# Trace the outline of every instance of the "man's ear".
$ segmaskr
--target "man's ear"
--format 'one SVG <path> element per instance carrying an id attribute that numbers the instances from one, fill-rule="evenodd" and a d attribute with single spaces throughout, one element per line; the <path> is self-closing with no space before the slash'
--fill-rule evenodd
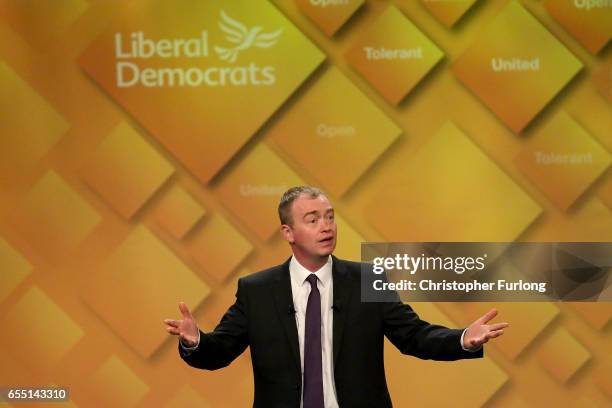
<path id="1" fill-rule="evenodd" d="M 284 225 L 281 225 L 281 232 L 285 240 L 289 242 L 291 244 L 295 243 L 294 242 L 293 232 L 290 226 L 286 224 L 282 224 Z"/>

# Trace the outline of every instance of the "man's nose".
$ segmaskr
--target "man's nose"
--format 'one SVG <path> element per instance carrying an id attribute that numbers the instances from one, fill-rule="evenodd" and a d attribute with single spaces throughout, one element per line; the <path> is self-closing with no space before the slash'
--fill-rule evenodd
<path id="1" fill-rule="evenodd" d="M 333 220 L 326 220 L 324 219 L 321 227 L 322 231 L 331 231 L 333 226 L 334 222 Z"/>

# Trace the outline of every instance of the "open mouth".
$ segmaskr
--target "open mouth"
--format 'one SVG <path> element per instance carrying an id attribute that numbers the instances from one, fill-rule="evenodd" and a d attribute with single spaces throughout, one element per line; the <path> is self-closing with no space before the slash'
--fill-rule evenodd
<path id="1" fill-rule="evenodd" d="M 332 236 L 325 238 L 319 241 L 321 243 L 328 243 L 332 241 L 333 241 L 333 236 Z"/>

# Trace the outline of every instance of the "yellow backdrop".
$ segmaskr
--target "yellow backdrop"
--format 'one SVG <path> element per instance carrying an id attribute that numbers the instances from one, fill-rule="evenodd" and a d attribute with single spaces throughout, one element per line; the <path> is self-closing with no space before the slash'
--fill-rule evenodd
<path id="1" fill-rule="evenodd" d="M 223 371 L 207 372 L 188 368 L 178 357 L 176 340 L 164 331 L 163 318 L 178 316 L 177 301 L 186 301 L 204 330 L 211 330 L 233 300 L 238 277 L 284 261 L 291 252 L 279 235 L 275 207 L 284 188 L 304 183 L 323 187 L 337 208 L 339 229 L 338 257 L 359 259 L 361 241 L 612 241 L 612 59 L 608 43 L 612 34 L 612 9 L 608 2 L 589 0 L 293 0 L 261 1 L 61 0 L 55 1 L 3 0 L 0 9 L 0 386 L 69 385 L 73 400 L 63 406 L 96 407 L 236 407 L 251 405 L 253 385 L 248 351 Z M 386 349 L 387 376 L 395 406 L 609 406 L 612 402 L 612 305 L 608 303 L 499 303 L 500 319 L 513 325 L 504 336 L 487 346 L 485 359 L 441 364 L 401 356 L 390 344 Z M 417 303 L 412 305 L 425 320 L 456 327 L 465 326 L 492 306 L 480 303 Z"/>

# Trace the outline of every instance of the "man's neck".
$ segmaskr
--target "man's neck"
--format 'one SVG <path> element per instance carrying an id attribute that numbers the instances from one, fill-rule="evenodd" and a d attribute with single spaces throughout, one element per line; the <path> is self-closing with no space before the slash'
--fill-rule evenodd
<path id="1" fill-rule="evenodd" d="M 329 256 L 319 257 L 304 257 L 294 252 L 293 254 L 297 261 L 305 268 L 311 272 L 316 272 L 328 262 Z"/>

